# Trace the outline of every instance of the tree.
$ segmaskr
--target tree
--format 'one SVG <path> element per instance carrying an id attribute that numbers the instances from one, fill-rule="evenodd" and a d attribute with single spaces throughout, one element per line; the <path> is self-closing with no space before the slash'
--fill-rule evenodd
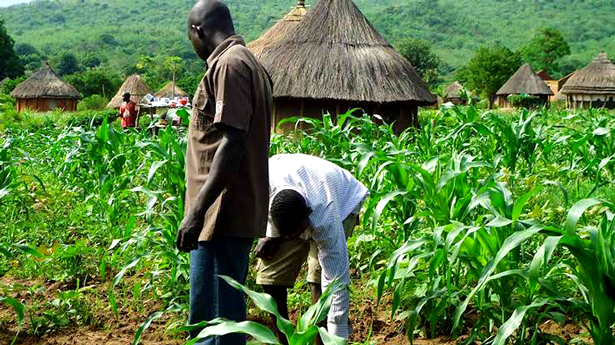
<path id="1" fill-rule="evenodd" d="M 93 95 L 100 95 L 107 98 L 114 95 L 121 85 L 122 81 L 121 77 L 117 73 L 107 70 L 99 68 L 89 69 L 83 72 L 65 76 L 65 81 L 74 86 L 78 90 L 79 90 L 83 97 L 89 97 Z"/>
<path id="2" fill-rule="evenodd" d="M 432 86 L 437 83 L 440 75 L 439 70 L 442 64 L 441 59 L 436 54 L 432 52 L 430 43 L 422 40 L 408 38 L 401 41 L 398 46 L 398 50 L 401 55 L 410 62 L 427 84 L 432 85 Z"/>
<path id="3" fill-rule="evenodd" d="M 0 80 L 7 78 L 7 77 L 13 79 L 24 74 L 24 69 L 15 50 L 14 41 L 8 34 L 4 25 L 4 20 L 0 19 Z"/>
<path id="4" fill-rule="evenodd" d="M 564 57 L 571 54 L 571 50 L 570 46 L 562 35 L 560 31 L 550 28 L 542 28 L 527 46 L 522 49 L 522 53 L 525 61 L 529 63 L 538 70 L 545 70 L 550 74 L 554 74 L 561 76 L 558 66 L 558 61 Z"/>
<path id="5" fill-rule="evenodd" d="M 457 78 L 463 82 L 469 89 L 476 93 L 488 98 L 490 109 L 493 105 L 493 99 L 497 91 L 519 68 L 523 62 L 521 55 L 517 52 L 513 52 L 507 47 L 500 45 L 482 47 L 477 50 L 467 65 L 457 71 Z"/>
<path id="6" fill-rule="evenodd" d="M 82 64 L 87 68 L 92 68 L 99 67 L 102 63 L 102 61 L 95 55 L 91 53 L 87 53 L 82 59 Z"/>
<path id="7" fill-rule="evenodd" d="M 81 71 L 78 61 L 75 55 L 71 53 L 64 53 L 61 57 L 57 69 L 58 73 L 62 76 L 73 74 Z"/>

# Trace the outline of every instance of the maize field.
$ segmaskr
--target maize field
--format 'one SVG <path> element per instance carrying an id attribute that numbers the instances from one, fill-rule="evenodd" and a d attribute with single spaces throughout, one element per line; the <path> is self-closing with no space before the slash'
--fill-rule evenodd
<path id="1" fill-rule="evenodd" d="M 271 153 L 304 153 L 323 157 L 349 170 L 371 190 L 363 210 L 361 223 L 348 243 L 351 263 L 353 344 L 430 344 L 424 339 L 445 339 L 442 344 L 586 344 L 615 345 L 615 113 L 605 110 L 569 111 L 544 109 L 504 112 L 446 106 L 439 110 L 421 112 L 421 130 L 410 129 L 398 136 L 377 117 L 355 110 L 334 118 L 285 120 L 296 125 L 296 131 L 272 136 Z M 175 236 L 184 213 L 186 130 L 169 127 L 154 136 L 149 129 L 123 131 L 105 119 L 100 124 L 56 126 L 52 123 L 29 129 L 8 127 L 0 136 L 0 344 L 63 344 L 59 334 L 79 343 L 140 344 L 186 344 L 189 258 L 175 249 Z M 326 292 L 318 311 L 309 307 L 309 290 L 301 278 L 289 299 L 291 309 L 297 310 L 297 325 L 278 319 L 278 326 L 292 334 L 315 334 L 328 300 Z M 258 291 L 252 271 L 244 290 L 252 298 L 249 328 L 239 330 L 253 335 L 253 343 L 278 343 L 267 315 L 278 313 Z M 106 337 L 79 341 L 84 328 Z M 555 332 L 571 326 L 578 332 Z M 299 336 L 293 344 L 309 344 Z M 127 334 L 130 340 L 117 340 L 119 334 Z M 324 339 L 326 344 L 337 344 L 335 339 Z"/>

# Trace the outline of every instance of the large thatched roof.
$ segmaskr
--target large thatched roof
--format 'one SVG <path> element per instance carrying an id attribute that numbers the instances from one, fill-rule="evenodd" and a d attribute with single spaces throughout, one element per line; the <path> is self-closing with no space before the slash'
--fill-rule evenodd
<path id="1" fill-rule="evenodd" d="M 575 73 L 564 85 L 562 91 L 563 94 L 591 94 L 595 95 L 600 94 L 615 94 L 615 65 L 608 58 L 607 54 L 602 53 L 590 64 L 586 67 Z"/>
<path id="2" fill-rule="evenodd" d="M 552 91 L 548 86 L 533 70 L 529 64 L 524 64 L 497 92 L 496 95 L 500 96 L 505 95 L 517 95 L 521 94 L 538 95 L 553 95 Z"/>
<path id="3" fill-rule="evenodd" d="M 145 95 L 152 93 L 150 89 L 142 80 L 141 76 L 137 75 L 133 75 L 128 77 L 119 90 L 114 98 L 110 102 L 107 106 L 109 108 L 119 108 L 123 101 L 123 95 L 127 92 L 131 94 L 131 100 L 136 103 L 138 103 L 142 100 Z"/>
<path id="4" fill-rule="evenodd" d="M 249 43 L 247 46 L 256 56 L 260 58 L 265 50 L 278 43 L 290 33 L 302 20 L 307 14 L 307 9 L 305 6 L 305 0 L 299 0 L 297 4 L 292 11 L 287 14 L 279 21 L 269 29 L 261 36 L 257 39 Z"/>
<path id="5" fill-rule="evenodd" d="M 262 53 L 261 60 L 274 80 L 274 98 L 324 99 L 382 103 L 397 102 L 413 102 L 419 104 L 434 104 L 437 98 L 429 92 L 425 83 L 410 63 L 395 51 L 392 47 L 373 27 L 351 0 L 321 0 L 295 28 L 277 43 Z"/>
<path id="6" fill-rule="evenodd" d="M 188 97 L 188 94 L 184 91 L 172 81 L 167 84 L 159 91 L 153 96 L 155 96 L 161 98 L 187 97 Z"/>
<path id="7" fill-rule="evenodd" d="M 57 76 L 48 63 L 45 62 L 41 68 L 26 80 L 18 85 L 10 95 L 15 98 L 28 99 L 44 98 L 51 99 L 79 99 L 81 95 L 74 87 L 65 82 Z"/>

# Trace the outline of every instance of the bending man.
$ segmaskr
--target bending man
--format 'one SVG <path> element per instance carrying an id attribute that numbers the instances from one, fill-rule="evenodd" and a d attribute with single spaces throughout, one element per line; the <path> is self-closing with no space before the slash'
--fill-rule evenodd
<path id="1" fill-rule="evenodd" d="M 265 292 L 273 296 L 283 317 L 288 318 L 287 301 L 287 289 L 292 288 L 304 262 L 308 260 L 308 281 L 312 289 L 312 298 L 314 303 L 319 299 L 323 290 L 337 278 L 344 284 L 350 285 L 347 239 L 357 223 L 362 204 L 368 194 L 367 188 L 354 178 L 351 173 L 327 161 L 316 157 L 299 154 L 275 156 L 269 159 L 270 177 L 270 212 L 267 238 L 260 241 L 257 250 L 257 256 L 261 259 L 258 267 L 257 284 L 262 285 Z M 327 321 L 328 331 L 333 334 L 347 339 L 350 332 L 348 321 L 349 305 L 349 288 L 335 292 Z"/>

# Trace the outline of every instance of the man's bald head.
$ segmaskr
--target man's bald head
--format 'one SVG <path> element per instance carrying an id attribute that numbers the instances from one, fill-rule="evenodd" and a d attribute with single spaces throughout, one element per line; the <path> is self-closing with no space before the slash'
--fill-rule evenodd
<path id="1" fill-rule="evenodd" d="M 194 6 L 190 12 L 188 19 L 188 26 L 194 25 L 200 27 L 204 30 L 212 32 L 220 32 L 229 35 L 234 35 L 235 31 L 233 22 L 229 8 L 222 2 L 218 0 L 199 0 Z"/>
<path id="2" fill-rule="evenodd" d="M 202 59 L 206 61 L 218 45 L 231 36 L 235 35 L 234 26 L 229 8 L 225 4 L 218 0 L 199 0 L 192 9 L 188 17 L 188 36 L 192 43 L 196 53 Z"/>

